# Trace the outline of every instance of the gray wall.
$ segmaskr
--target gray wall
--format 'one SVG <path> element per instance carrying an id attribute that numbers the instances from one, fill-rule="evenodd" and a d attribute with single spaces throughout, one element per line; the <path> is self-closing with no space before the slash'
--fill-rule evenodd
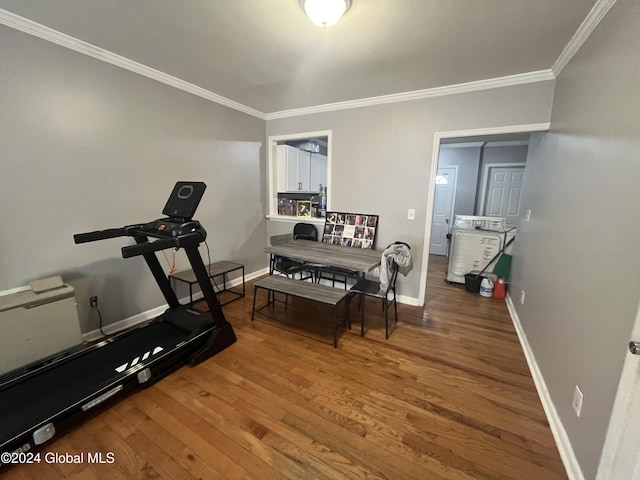
<path id="1" fill-rule="evenodd" d="M 452 147 L 442 146 L 440 150 L 439 161 L 439 166 L 458 166 L 458 174 L 454 210 L 454 214 L 459 215 L 474 215 L 477 189 L 481 147 Z"/>
<path id="2" fill-rule="evenodd" d="M 486 145 L 482 147 L 455 147 L 443 145 L 440 150 L 439 161 L 439 166 L 458 166 L 458 176 L 455 201 L 454 214 L 461 215 L 479 215 L 479 196 L 481 188 L 484 165 L 492 163 L 526 163 L 528 146 L 524 145 L 504 146 L 494 146 Z M 491 141 L 491 137 L 487 137 L 487 141 Z"/>
<path id="3" fill-rule="evenodd" d="M 528 145 L 498 146 L 492 146 L 491 144 L 487 144 L 483 149 L 481 162 L 482 166 L 491 163 L 525 163 L 527 159 L 528 149 Z"/>
<path id="4" fill-rule="evenodd" d="M 120 320 L 165 303 L 141 257 L 121 259 L 120 247 L 132 243 L 131 239 L 116 239 L 74 246 L 73 234 L 161 218 L 161 212 L 176 180 L 203 180 L 209 185 L 196 216 L 207 228 L 212 260 L 231 259 L 245 263 L 249 273 L 267 266 L 262 249 L 266 235 L 264 216 L 265 183 L 264 150 L 265 122 L 12 29 L 0 25 L 0 58 L 2 86 L 0 90 L 0 198 L 2 225 L 0 232 L 0 291 L 26 285 L 30 280 L 57 273 L 76 287 L 83 332 L 97 328 L 97 319 L 88 312 L 88 295 L 98 295 L 106 323 Z M 187 267 L 186 257 L 179 251 L 178 268 Z"/>
<path id="5" fill-rule="evenodd" d="M 549 122 L 554 81 L 545 82 L 393 104 L 299 116 L 267 121 L 267 135 L 280 135 L 325 130 L 333 130 L 332 145 L 331 209 L 377 213 L 380 217 L 377 245 L 383 247 L 397 239 L 411 243 L 415 269 L 408 277 L 399 279 L 400 295 L 418 298 L 422 264 L 428 190 L 434 134 L 435 132 Z M 416 208 L 416 221 L 407 220 L 407 208 Z"/>
<path id="6" fill-rule="evenodd" d="M 532 209 L 531 221 L 521 223 L 514 249 L 512 292 L 517 311 L 555 406 L 586 479 L 594 479 L 632 327 L 640 299 L 639 208 L 640 200 L 640 105 L 638 93 L 640 82 L 640 2 L 623 0 L 617 2 L 558 78 L 550 133 L 536 136 L 531 141 L 525 181 L 523 209 Z M 572 397 L 576 383 L 583 390 L 584 401 L 581 418 L 577 418 L 572 409 Z M 526 305 L 519 306 L 520 289 L 526 290 Z"/>

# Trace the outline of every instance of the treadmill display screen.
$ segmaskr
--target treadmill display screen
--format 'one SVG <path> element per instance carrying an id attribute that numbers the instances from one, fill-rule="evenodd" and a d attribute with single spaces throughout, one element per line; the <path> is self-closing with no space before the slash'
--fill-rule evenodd
<path id="1" fill-rule="evenodd" d="M 206 186 L 205 182 L 177 182 L 162 212 L 163 214 L 174 218 L 178 218 L 186 220 L 190 220 L 193 216 L 203 196 Z"/>

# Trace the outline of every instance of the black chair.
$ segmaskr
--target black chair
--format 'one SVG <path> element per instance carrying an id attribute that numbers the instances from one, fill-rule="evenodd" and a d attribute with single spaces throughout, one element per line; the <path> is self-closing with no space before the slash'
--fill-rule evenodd
<path id="1" fill-rule="evenodd" d="M 293 240 L 301 240 L 318 241 L 318 235 L 316 227 L 312 224 L 306 223 L 298 223 L 294 226 L 293 235 Z M 308 263 L 304 264 L 313 272 L 313 281 L 318 284 L 318 274 L 321 270 L 325 268 L 323 265 L 314 263 Z"/>
<path id="2" fill-rule="evenodd" d="M 336 282 L 344 284 L 345 290 L 347 287 L 347 276 L 355 276 L 355 273 L 348 270 L 323 266 L 324 265 L 315 264 L 315 282 L 319 283 L 321 279 L 329 279 L 334 287 Z M 318 241 L 318 236 L 316 227 L 312 224 L 306 223 L 298 223 L 294 226 L 293 237 L 295 239 L 301 239 Z"/>
<path id="3" fill-rule="evenodd" d="M 296 240 L 301 239 L 305 240 L 318 241 L 318 235 L 316 227 L 312 224 L 306 223 L 296 223 L 293 230 L 293 239 Z"/>
<path id="4" fill-rule="evenodd" d="M 367 279 L 360 279 L 350 290 L 349 300 L 356 295 L 360 296 L 359 308 L 364 308 L 364 297 L 367 296 L 381 299 L 385 318 L 385 335 L 387 340 L 389 337 L 388 312 L 391 302 L 394 306 L 395 322 L 397 323 L 398 316 L 397 311 L 397 306 L 396 281 L 398 273 L 398 265 L 391 257 L 387 260 L 389 279 L 387 289 L 381 290 L 380 282 Z M 364 335 L 364 325 L 361 325 L 361 335 Z M 393 296 L 392 300 L 389 299 L 391 293 Z M 361 295 L 364 292 L 364 296 Z"/>
<path id="5" fill-rule="evenodd" d="M 294 279 L 296 274 L 300 274 L 300 280 L 313 279 L 314 281 L 315 275 L 313 268 L 305 264 L 286 257 L 271 255 L 270 264 L 270 274 L 277 272 L 283 274 L 288 277 Z M 292 239 L 292 234 L 284 234 L 282 235 L 275 235 L 270 237 L 270 241 L 271 245 L 275 245 L 286 242 Z M 306 272 L 308 275 L 304 275 Z"/>
<path id="6" fill-rule="evenodd" d="M 357 276 L 357 272 L 352 271 L 345 269 L 334 267 L 320 267 L 316 269 L 316 282 L 319 283 L 323 279 L 328 280 L 332 282 L 332 286 L 335 287 L 336 282 L 344 285 L 345 291 L 347 288 L 347 279 L 351 277 L 355 278 Z"/>

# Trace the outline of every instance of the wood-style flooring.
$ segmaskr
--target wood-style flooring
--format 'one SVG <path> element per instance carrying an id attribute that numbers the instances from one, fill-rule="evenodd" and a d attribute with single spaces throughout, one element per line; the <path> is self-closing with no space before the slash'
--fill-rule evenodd
<path id="1" fill-rule="evenodd" d="M 566 474 L 504 301 L 467 293 L 462 285 L 444 284 L 446 265 L 442 257 L 432 257 L 425 308 L 398 305 L 399 320 L 386 341 L 380 304 L 372 299 L 366 300 L 366 336 L 359 337 L 357 302 L 352 302 L 353 329 L 340 331 L 338 349 L 332 347 L 332 318 L 329 310 L 307 303 L 307 309 L 277 307 L 272 313 L 282 321 L 259 315 L 251 323 L 252 283 L 247 284 L 247 297 L 223 307 L 238 336 L 237 343 L 196 367 L 184 367 L 149 388 L 138 391 L 56 438 L 41 449 L 42 464 L 17 466 L 0 472 L 3 479 L 128 479 L 157 478 L 180 479 L 418 479 L 567 479 Z M 84 455 L 81 463 L 45 463 L 46 453 Z M 101 453 L 110 464 L 88 464 L 87 454 Z M 266 300 L 265 292 L 259 291 L 259 303 Z"/>

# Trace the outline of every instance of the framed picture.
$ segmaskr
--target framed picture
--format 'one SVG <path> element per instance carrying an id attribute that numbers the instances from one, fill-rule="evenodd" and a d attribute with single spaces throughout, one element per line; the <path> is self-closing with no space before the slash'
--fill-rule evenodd
<path id="1" fill-rule="evenodd" d="M 378 215 L 364 214 L 359 214 L 340 212 L 327 212 L 322 242 L 326 243 L 356 248 L 363 248 L 374 249 L 379 217 Z"/>
<path id="2" fill-rule="evenodd" d="M 297 217 L 303 217 L 310 218 L 311 216 L 311 201 L 309 200 L 297 200 L 296 205 Z"/>

